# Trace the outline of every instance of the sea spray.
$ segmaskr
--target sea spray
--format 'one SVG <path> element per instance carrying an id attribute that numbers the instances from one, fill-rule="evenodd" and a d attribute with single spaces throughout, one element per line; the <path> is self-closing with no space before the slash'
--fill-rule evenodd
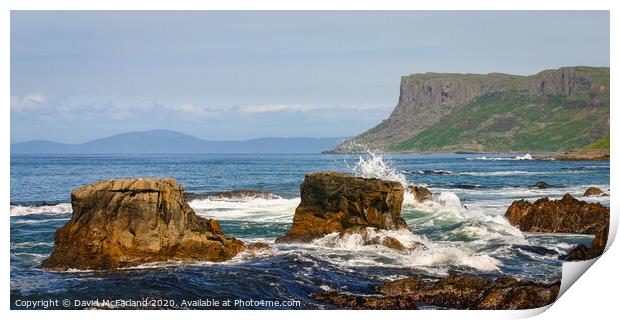
<path id="1" fill-rule="evenodd" d="M 407 179 L 403 171 L 397 170 L 395 164 L 391 161 L 383 158 L 383 156 L 379 153 L 368 151 L 365 156 L 360 156 L 356 165 L 350 170 L 357 176 L 367 178 L 373 178 L 400 182 L 405 189 L 403 205 L 414 205 L 418 203 L 413 194 L 409 192 L 408 187 L 411 183 Z"/>
<path id="2" fill-rule="evenodd" d="M 358 176 L 366 178 L 373 178 L 385 180 L 398 181 L 405 187 L 409 185 L 409 184 L 403 172 L 396 169 L 392 161 L 384 159 L 379 153 L 368 152 L 368 156 L 360 156 L 358 162 L 352 169 L 353 173 Z"/>

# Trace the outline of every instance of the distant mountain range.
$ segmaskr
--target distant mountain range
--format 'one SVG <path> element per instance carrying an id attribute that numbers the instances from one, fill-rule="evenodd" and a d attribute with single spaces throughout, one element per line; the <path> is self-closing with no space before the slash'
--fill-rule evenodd
<path id="1" fill-rule="evenodd" d="M 81 144 L 69 144 L 43 140 L 36 140 L 20 143 L 11 144 L 11 154 L 317 154 L 331 149 L 347 138 L 264 138 L 236 141 L 214 141 L 204 140 L 183 133 L 167 130 L 153 130 L 151 131 L 125 133 L 89 141 Z"/>
<path id="2" fill-rule="evenodd" d="M 579 148 L 608 136 L 610 127 L 610 69 L 606 67 L 564 67 L 553 70 L 546 70 L 530 76 L 513 75 L 496 73 L 484 74 L 428 73 L 408 75 L 401 78 L 399 102 L 389 117 L 375 127 L 339 145 L 333 152 L 358 152 L 368 149 L 395 152 L 555 152 Z"/>

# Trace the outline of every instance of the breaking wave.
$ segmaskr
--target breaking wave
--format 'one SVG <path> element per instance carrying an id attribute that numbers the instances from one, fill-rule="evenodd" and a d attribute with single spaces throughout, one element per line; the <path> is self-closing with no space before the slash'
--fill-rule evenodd
<path id="1" fill-rule="evenodd" d="M 237 198 L 233 199 L 217 198 L 194 200 L 188 203 L 196 212 L 199 215 L 220 220 L 240 220 L 264 222 L 291 222 L 296 208 L 300 202 L 300 198 L 284 199 L 286 198 L 273 199 L 269 199 L 250 197 L 245 198 Z"/>
<path id="2" fill-rule="evenodd" d="M 344 234 L 333 233 L 316 240 L 312 243 L 301 247 L 304 251 L 342 267 L 356 267 L 360 266 L 402 268 L 419 268 L 433 274 L 443 275 L 449 267 L 454 266 L 469 268 L 481 271 L 497 271 L 501 265 L 500 261 L 487 254 L 480 254 L 465 246 L 456 246 L 451 244 L 435 242 L 423 237 L 404 230 L 379 230 L 372 228 L 367 228 L 368 238 L 379 238 L 392 237 L 408 248 L 414 248 L 401 251 L 395 250 L 376 244 L 368 245 L 362 236 L 356 233 Z"/>
<path id="3" fill-rule="evenodd" d="M 528 153 L 522 156 L 508 157 L 488 157 L 484 156 L 480 157 L 470 157 L 466 159 L 468 160 L 476 160 L 497 161 L 509 161 L 530 160 L 534 160 L 534 158 Z"/>
<path id="4" fill-rule="evenodd" d="M 60 203 L 55 205 L 42 205 L 38 206 L 34 205 L 30 206 L 12 205 L 10 207 L 10 216 L 22 216 L 40 214 L 49 214 L 54 215 L 63 214 L 67 214 L 72 212 L 72 208 L 70 203 Z"/>

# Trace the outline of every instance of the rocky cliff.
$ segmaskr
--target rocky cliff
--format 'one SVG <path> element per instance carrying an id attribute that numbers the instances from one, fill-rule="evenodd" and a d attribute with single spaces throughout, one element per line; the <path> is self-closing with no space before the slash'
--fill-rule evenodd
<path id="1" fill-rule="evenodd" d="M 395 151 L 554 151 L 581 146 L 601 138 L 609 132 L 609 68 L 565 67 L 555 70 L 547 70 L 531 76 L 500 74 L 446 74 L 432 73 L 416 74 L 402 77 L 398 104 L 388 118 L 375 127 L 341 144 L 336 148 L 336 152 L 355 152 L 365 148 Z M 531 139 L 537 137 L 546 141 L 532 145 Z"/>

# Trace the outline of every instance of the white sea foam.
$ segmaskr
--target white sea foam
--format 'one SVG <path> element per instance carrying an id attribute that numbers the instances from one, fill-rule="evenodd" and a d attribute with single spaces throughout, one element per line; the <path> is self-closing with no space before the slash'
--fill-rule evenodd
<path id="1" fill-rule="evenodd" d="M 37 214 L 65 214 L 73 212 L 70 203 L 60 203 L 55 205 L 31 206 L 10 205 L 10 216 L 23 216 Z"/>
<path id="2" fill-rule="evenodd" d="M 452 247 L 446 245 L 432 244 L 427 250 L 416 250 L 411 252 L 406 258 L 405 265 L 410 266 L 459 266 L 473 268 L 482 271 L 497 271 L 502 264 L 499 260 L 487 254 L 483 254 L 477 253 L 473 250 L 466 250 L 465 248 L 456 246 Z"/>
<path id="3" fill-rule="evenodd" d="M 532 156 L 528 153 L 523 156 L 517 156 L 516 155 L 515 160 L 533 160 Z"/>
<path id="4" fill-rule="evenodd" d="M 300 198 L 287 199 L 283 198 L 277 199 L 250 198 L 240 199 L 226 199 L 222 198 L 214 199 L 192 200 L 189 204 L 199 215 L 220 220 L 238 220 L 264 222 L 291 222 L 296 208 L 300 202 Z"/>
<path id="5" fill-rule="evenodd" d="M 554 173 L 561 174 L 558 172 L 553 172 L 549 171 L 545 172 L 539 171 L 523 171 L 516 170 L 512 171 L 502 171 L 480 172 L 465 172 L 459 173 L 459 175 L 476 176 L 518 176 L 533 175 L 556 174 Z"/>
<path id="6" fill-rule="evenodd" d="M 464 246 L 460 246 L 446 242 L 433 242 L 424 237 L 405 230 L 378 230 L 371 228 L 367 228 L 368 238 L 377 238 L 393 237 L 407 247 L 413 247 L 420 242 L 424 247 L 403 251 L 397 251 L 378 245 L 366 245 L 362 236 L 355 233 L 341 235 L 337 233 L 332 233 L 314 241 L 310 244 L 300 246 L 306 252 L 337 265 L 344 267 L 373 266 L 379 266 L 397 268 L 406 268 L 417 267 L 436 274 L 442 274 L 451 266 L 467 267 L 483 271 L 494 271 L 499 269 L 501 262 L 497 259 L 485 253 L 476 253 L 475 249 Z"/>
<path id="7" fill-rule="evenodd" d="M 471 157 L 465 159 L 469 160 L 476 160 L 497 161 L 511 161 L 530 160 L 534 160 L 534 158 L 528 153 L 526 153 L 526 154 L 522 156 L 508 157 L 489 157 L 485 156 L 479 157 Z"/>

